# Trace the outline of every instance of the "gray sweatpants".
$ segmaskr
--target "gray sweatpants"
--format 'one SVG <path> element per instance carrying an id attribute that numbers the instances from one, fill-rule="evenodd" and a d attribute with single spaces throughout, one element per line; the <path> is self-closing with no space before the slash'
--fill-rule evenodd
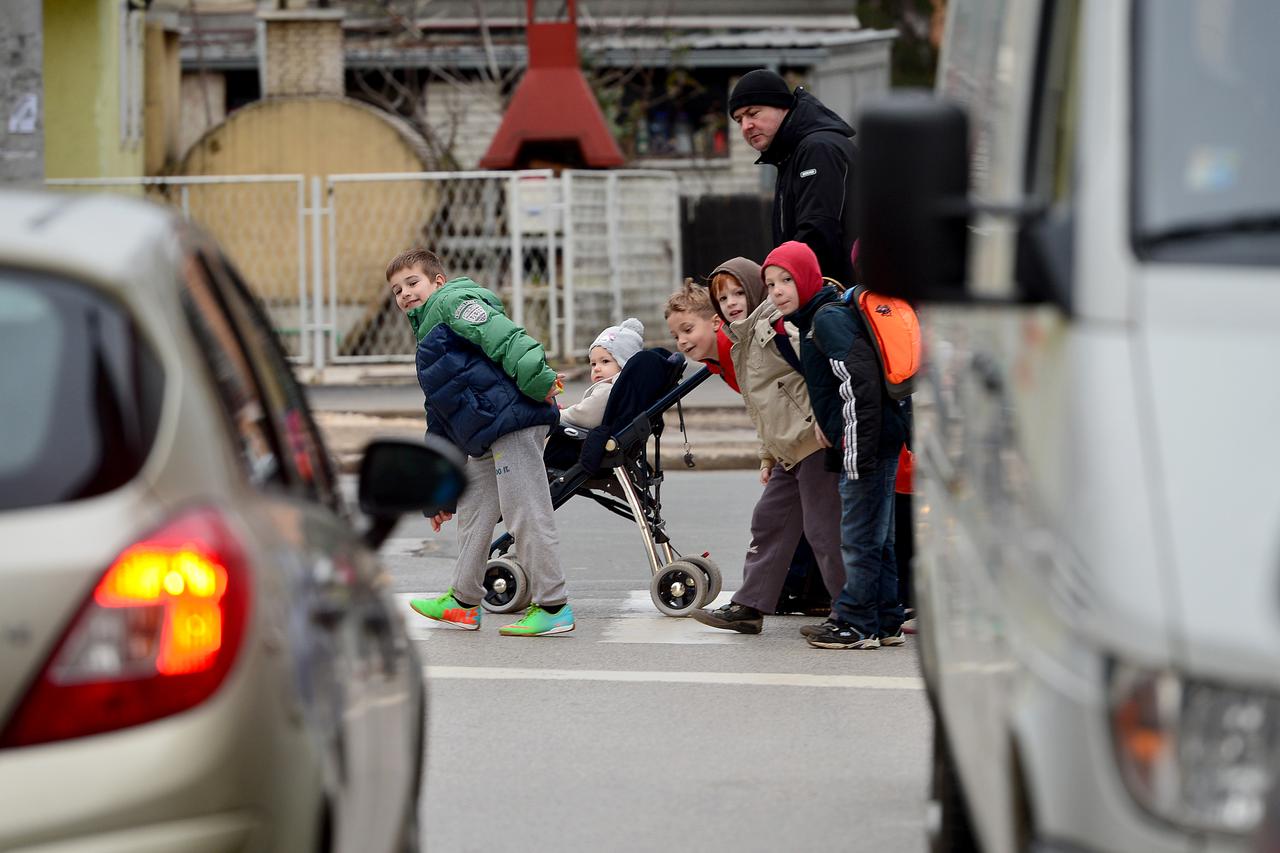
<path id="1" fill-rule="evenodd" d="M 841 552 L 839 474 L 824 470 L 824 452 L 819 449 L 788 471 L 779 463 L 773 469 L 771 477 L 753 511 L 751 523 L 752 540 L 745 560 L 743 585 L 732 597 L 733 602 L 773 614 L 802 531 L 812 548 L 826 588 L 834 600 L 845 584 L 845 571 Z"/>
<path id="2" fill-rule="evenodd" d="M 515 540 L 515 553 L 529 580 L 533 603 L 554 606 L 566 602 L 565 581 L 558 553 L 558 538 L 543 457 L 543 445 L 548 429 L 538 426 L 512 432 L 495 441 L 489 454 L 482 457 L 469 457 L 466 466 L 469 484 L 457 507 L 459 527 L 459 554 L 452 583 L 458 597 L 467 602 L 479 602 L 484 598 L 483 580 L 495 527 L 501 517 Z"/>

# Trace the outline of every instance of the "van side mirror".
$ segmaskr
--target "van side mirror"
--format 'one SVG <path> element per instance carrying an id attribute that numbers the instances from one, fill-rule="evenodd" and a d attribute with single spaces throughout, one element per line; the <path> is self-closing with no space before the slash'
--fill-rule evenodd
<path id="1" fill-rule="evenodd" d="M 361 460 L 358 481 L 358 502 L 360 510 L 372 519 L 372 526 L 363 536 L 371 548 L 378 548 L 388 536 L 401 515 L 420 512 L 429 516 L 444 510 L 453 511 L 466 486 L 465 456 L 449 442 L 436 436 L 428 435 L 424 441 L 397 439 L 380 439 L 368 443 Z"/>
<path id="2" fill-rule="evenodd" d="M 968 241 L 969 136 L 967 115 L 960 106 L 925 93 L 896 94 L 877 101 L 862 112 L 859 123 L 860 171 L 858 210 L 861 226 L 859 250 L 863 280 L 872 290 L 912 301 L 969 301 L 966 288 Z"/>

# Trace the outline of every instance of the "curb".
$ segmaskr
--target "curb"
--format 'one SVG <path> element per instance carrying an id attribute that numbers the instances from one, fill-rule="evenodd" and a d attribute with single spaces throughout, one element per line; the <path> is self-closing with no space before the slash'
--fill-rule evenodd
<path id="1" fill-rule="evenodd" d="M 694 448 L 695 467 L 691 470 L 684 465 L 682 450 L 669 454 L 664 450 L 662 457 L 663 470 L 667 473 L 674 471 L 690 471 L 757 470 L 759 460 L 754 448 L 700 453 Z M 361 453 L 339 453 L 335 459 L 338 472 L 342 474 L 358 474 Z"/>
<path id="2" fill-rule="evenodd" d="M 357 472 L 364 446 L 372 439 L 385 437 L 418 439 L 423 435 L 424 424 L 421 414 L 417 413 L 410 417 L 379 417 L 366 413 L 315 412 L 315 420 L 341 473 Z M 736 428 L 718 429 L 702 423 L 691 426 L 690 446 L 695 460 L 695 470 L 756 470 L 758 466 L 758 449 L 753 432 Z M 668 422 L 662 445 L 662 461 L 665 469 L 675 471 L 691 470 L 684 465 L 684 444 L 674 423 Z"/>

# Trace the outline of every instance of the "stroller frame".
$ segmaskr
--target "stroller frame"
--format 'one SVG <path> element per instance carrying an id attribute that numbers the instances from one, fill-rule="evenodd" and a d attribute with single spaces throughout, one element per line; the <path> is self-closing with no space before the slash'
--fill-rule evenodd
<path id="1" fill-rule="evenodd" d="M 705 366 L 690 377 L 675 384 L 646 409 L 603 439 L 603 450 L 598 467 L 586 468 L 581 460 L 562 471 L 548 469 L 553 511 L 577 495 L 588 497 L 613 514 L 636 523 L 651 571 L 650 593 L 656 607 L 669 616 L 683 616 L 717 597 L 723 584 L 719 568 L 706 556 L 682 556 L 672 545 L 661 510 L 661 488 L 664 478 L 661 456 L 661 437 L 664 425 L 663 414 L 674 405 L 680 413 L 681 431 L 684 417 L 679 402 L 713 374 Z M 485 608 L 497 613 L 522 609 L 529 601 L 527 577 L 511 551 L 515 541 L 511 533 L 504 533 L 490 545 L 490 561 L 485 574 Z M 566 425 L 560 429 L 571 440 L 602 438 L 600 433 Z M 649 462 L 648 439 L 654 437 L 653 461 Z"/>

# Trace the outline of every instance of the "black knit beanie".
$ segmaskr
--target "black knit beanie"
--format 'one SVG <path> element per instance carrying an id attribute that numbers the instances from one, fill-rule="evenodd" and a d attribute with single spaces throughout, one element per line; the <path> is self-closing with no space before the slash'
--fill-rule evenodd
<path id="1" fill-rule="evenodd" d="M 772 106 L 787 109 L 793 105 L 793 95 L 784 79 L 774 71 L 767 69 L 756 69 L 742 76 L 732 90 L 729 100 L 729 112 L 731 116 L 739 109 L 749 106 Z"/>

